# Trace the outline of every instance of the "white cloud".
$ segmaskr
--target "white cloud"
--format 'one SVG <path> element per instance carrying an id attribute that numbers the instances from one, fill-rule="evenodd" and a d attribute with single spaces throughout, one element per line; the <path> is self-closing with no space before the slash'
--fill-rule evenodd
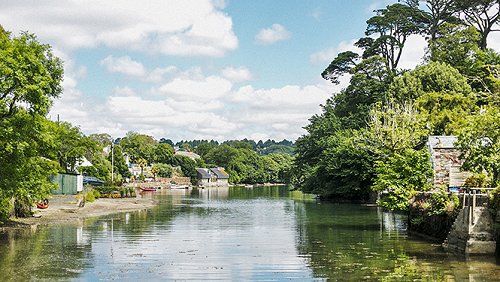
<path id="1" fill-rule="evenodd" d="M 259 31 L 259 32 L 255 37 L 255 39 L 257 43 L 266 45 L 275 43 L 279 41 L 288 40 L 291 36 L 291 32 L 287 31 L 285 27 L 279 24 L 273 24 L 270 28 L 266 28 Z"/>
<path id="2" fill-rule="evenodd" d="M 184 72 L 176 72 L 176 77 L 148 92 L 143 92 L 130 86 L 115 87 L 110 96 L 102 100 L 90 99 L 81 95 L 76 89 L 76 81 L 72 80 L 68 81 L 69 91 L 57 103 L 50 115 L 61 114 L 61 118 L 81 127 L 86 134 L 106 132 L 117 137 L 123 136 L 130 130 L 152 135 L 157 138 L 166 137 L 176 140 L 187 139 L 212 139 L 219 140 L 251 138 L 256 139 L 295 139 L 306 132 L 302 129 L 308 122 L 308 118 L 321 111 L 320 107 L 331 95 L 335 86 L 326 82 L 302 87 L 293 85 L 270 89 L 257 89 L 251 86 L 244 86 L 233 90 L 233 84 L 225 78 L 217 76 L 204 76 L 200 68 L 194 68 Z"/>
<path id="3" fill-rule="evenodd" d="M 198 56 L 221 56 L 228 52 L 238 47 L 238 40 L 233 31 L 231 18 L 221 10 L 225 6 L 224 1 L 199 0 L 195 1 L 173 0 L 168 1 L 156 0 L 141 2 L 130 0 L 116 0 L 102 1 L 98 0 L 78 1 L 27 1 L 7 0 L 2 2 L 2 9 L 9 12 L 0 14 L 0 21 L 6 29 L 15 32 L 26 30 L 37 34 L 44 42 L 48 40 L 67 51 L 83 48 L 91 48 L 103 45 L 113 48 L 159 53 L 167 55 Z"/>
<path id="4" fill-rule="evenodd" d="M 405 44 L 401 58 L 397 68 L 402 69 L 411 69 L 415 67 L 423 62 L 423 58 L 425 54 L 425 49 L 427 46 L 427 42 L 423 36 L 417 35 L 411 35 L 407 40 Z"/>
<path id="5" fill-rule="evenodd" d="M 215 76 L 210 76 L 202 79 L 177 78 L 163 85 L 159 89 L 160 93 L 162 93 L 166 96 L 173 98 L 177 100 L 186 101 L 193 100 L 205 102 L 219 99 L 227 95 L 232 88 L 232 84 L 227 80 L 223 78 Z"/>
<path id="6" fill-rule="evenodd" d="M 131 76 L 139 77 L 143 77 L 146 75 L 146 71 L 143 65 L 140 63 L 131 59 L 131 58 L 127 56 L 116 58 L 110 55 L 105 58 L 106 59 L 101 60 L 100 64 L 106 68 L 108 72 L 115 73 L 120 73 L 125 74 Z"/>
<path id="7" fill-rule="evenodd" d="M 326 100 L 332 96 L 334 85 L 325 83 L 324 84 L 310 85 L 302 87 L 293 85 L 285 86 L 281 88 L 267 89 L 255 89 L 251 86 L 245 86 L 238 89 L 228 100 L 233 107 L 229 112 L 230 118 L 228 119 L 243 125 L 241 129 L 241 136 L 252 136 L 258 133 L 266 133 L 268 138 L 278 139 L 291 138 L 296 138 L 305 133 L 302 128 L 308 123 L 308 119 L 313 115 L 321 112 L 320 104 L 324 104 Z"/>
<path id="8" fill-rule="evenodd" d="M 493 32 L 489 34 L 488 41 L 488 48 L 491 48 L 497 51 L 497 53 L 500 49 L 500 32 Z"/>
<path id="9" fill-rule="evenodd" d="M 113 73 L 119 73 L 140 79 L 145 81 L 154 82 L 160 82 L 165 79 L 165 75 L 175 73 L 178 69 L 174 66 L 169 66 L 162 68 L 155 68 L 154 70 L 150 71 L 147 70 L 142 63 L 131 59 L 130 57 L 126 56 L 116 58 L 111 55 L 100 61 L 100 64 L 105 67 L 108 72 Z"/>
<path id="10" fill-rule="evenodd" d="M 178 71 L 177 67 L 173 66 L 167 66 L 169 67 L 160 68 L 156 68 L 148 74 L 148 76 L 146 80 L 153 82 L 161 82 L 166 74 L 172 74 Z"/>
<path id="11" fill-rule="evenodd" d="M 234 67 L 226 67 L 226 68 L 222 70 L 222 75 L 229 80 L 234 82 L 238 82 L 247 81 L 252 79 L 252 75 L 250 71 L 247 68 L 243 67 L 236 68 Z"/>
<path id="12" fill-rule="evenodd" d="M 319 51 L 311 55 L 310 56 L 310 61 L 315 64 L 320 64 L 329 63 L 334 59 L 336 58 L 338 54 L 344 52 L 348 51 L 352 51 L 359 54 L 362 54 L 362 50 L 354 45 L 357 40 L 354 39 L 350 41 L 345 41 L 341 42 L 338 46 Z"/>

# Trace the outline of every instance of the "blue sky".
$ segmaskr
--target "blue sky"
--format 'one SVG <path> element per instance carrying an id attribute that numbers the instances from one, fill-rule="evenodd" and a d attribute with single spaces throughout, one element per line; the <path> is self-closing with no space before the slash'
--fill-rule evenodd
<path id="1" fill-rule="evenodd" d="M 248 138 L 256 140 L 275 139 L 295 139 L 306 132 L 302 128 L 308 124 L 308 118 L 321 111 L 320 104 L 344 85 L 336 86 L 322 79 L 319 75 L 339 52 L 353 49 L 352 43 L 363 35 L 366 21 L 374 11 L 396 1 L 376 0 L 272 0 L 151 0 L 147 1 L 115 0 L 58 1 L 54 0 L 34 1 L 3 0 L 0 12 L 0 24 L 15 34 L 24 31 L 35 33 L 41 42 L 51 44 L 54 51 L 65 63 L 64 94 L 55 102 L 50 115 L 52 119 L 60 118 L 80 127 L 85 134 L 108 133 L 115 137 L 123 137 L 129 130 L 151 135 L 158 139 L 164 137 L 175 141 L 191 139 L 210 139 L 223 140 Z M 407 45 L 401 67 L 412 67 L 419 63 L 424 51 L 425 43 L 421 38 L 411 38 Z"/>

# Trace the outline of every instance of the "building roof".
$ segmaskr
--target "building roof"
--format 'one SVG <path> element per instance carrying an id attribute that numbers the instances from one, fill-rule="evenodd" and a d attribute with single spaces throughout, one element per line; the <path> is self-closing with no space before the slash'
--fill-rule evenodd
<path id="1" fill-rule="evenodd" d="M 200 159 L 201 157 L 197 154 L 192 152 L 182 151 L 177 151 L 176 150 L 175 155 L 178 155 L 185 156 L 193 160 Z"/>
<path id="2" fill-rule="evenodd" d="M 229 175 L 224 169 L 224 168 L 219 167 L 217 168 L 211 168 L 210 170 L 216 175 L 218 179 L 229 179 Z"/>
<path id="3" fill-rule="evenodd" d="M 457 140 L 457 136 L 429 136 L 428 143 L 430 150 L 432 151 L 435 149 L 454 149 L 456 145 L 454 145 Z"/>
<path id="4" fill-rule="evenodd" d="M 202 179 L 207 179 L 211 178 L 215 176 L 218 179 L 229 179 L 229 174 L 224 170 L 225 169 L 220 167 L 218 168 L 196 168 L 197 174 L 198 172 L 198 177 Z"/>
<path id="5" fill-rule="evenodd" d="M 211 172 L 209 169 L 205 168 L 196 168 L 197 174 L 198 172 L 198 177 L 202 179 L 210 179 L 212 177 Z"/>

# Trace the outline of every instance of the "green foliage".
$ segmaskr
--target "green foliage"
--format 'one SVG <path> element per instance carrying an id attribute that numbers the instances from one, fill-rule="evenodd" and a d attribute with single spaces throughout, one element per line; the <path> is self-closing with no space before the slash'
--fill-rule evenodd
<path id="1" fill-rule="evenodd" d="M 445 214 L 452 215 L 459 206 L 459 200 L 458 196 L 454 194 L 450 195 L 444 191 L 440 190 L 442 191 L 436 192 L 431 194 L 430 203 L 430 208 L 428 211 L 428 216 L 437 215 L 443 215 Z"/>
<path id="2" fill-rule="evenodd" d="M 54 140 L 51 130 L 51 125 L 45 116 L 49 110 L 53 99 L 61 93 L 62 89 L 61 84 L 63 72 L 61 61 L 52 54 L 50 47 L 39 43 L 34 35 L 23 33 L 17 37 L 13 37 L 1 29 L 0 34 L 0 166 L 0 222 L 4 222 L 9 217 L 12 206 L 12 198 L 17 199 L 18 211 L 23 210 L 23 216 L 29 215 L 32 203 L 46 197 L 49 192 L 55 185 L 48 179 L 51 175 L 56 173 L 59 168 L 57 162 L 52 161 L 50 151 L 54 146 Z"/>
<path id="3" fill-rule="evenodd" d="M 468 115 L 476 109 L 475 102 L 475 97 L 470 86 L 467 82 L 467 79 L 454 68 L 446 64 L 433 62 L 417 67 L 415 70 L 407 72 L 400 76 L 395 78 L 389 89 L 390 95 L 398 101 L 413 101 L 416 107 L 433 135 L 446 135 L 455 134 L 460 127 L 464 117 Z"/>
<path id="4" fill-rule="evenodd" d="M 94 202 L 96 198 L 94 192 L 92 188 L 87 188 L 86 191 L 83 192 L 83 197 L 86 202 Z"/>
<path id="5" fill-rule="evenodd" d="M 172 173 L 173 171 L 172 166 L 167 164 L 161 163 L 156 163 L 152 165 L 151 171 L 156 178 L 156 176 L 161 177 L 172 177 Z"/>
<path id="6" fill-rule="evenodd" d="M 474 60 L 474 56 L 479 50 L 478 42 L 480 36 L 474 27 L 470 26 L 469 27 L 459 24 L 446 23 L 438 27 L 439 37 L 429 43 L 428 60 L 434 62 L 439 62 L 447 64 L 457 69 L 462 73 L 467 73 Z"/>
<path id="7" fill-rule="evenodd" d="M 326 136 L 315 138 L 311 137 L 318 132 L 311 131 L 310 134 L 302 137 L 297 141 L 298 154 L 295 161 L 294 174 L 302 176 L 295 179 L 294 183 L 298 188 L 307 193 L 319 194 L 323 196 L 350 199 L 367 199 L 370 191 L 369 188 L 372 182 L 373 172 L 373 155 L 363 148 L 359 146 L 361 136 L 360 132 L 355 130 L 347 131 L 338 130 Z"/>
<path id="8" fill-rule="evenodd" d="M 91 155 L 91 151 L 97 151 L 99 148 L 96 142 L 84 136 L 78 127 L 73 126 L 67 122 L 50 122 L 52 134 L 54 139 L 53 147 L 50 156 L 53 159 L 58 159 L 62 172 L 69 173 L 77 173 L 77 167 L 85 155 Z"/>
<path id="9" fill-rule="evenodd" d="M 481 49 L 486 50 L 487 46 L 487 39 L 491 31 L 495 31 L 495 27 L 500 19 L 500 3 L 496 0 L 455 0 L 455 6 L 465 20 L 470 26 L 474 26 L 480 34 L 479 45 Z"/>
<path id="10" fill-rule="evenodd" d="M 10 118 L 23 108 L 29 113 L 44 116 L 47 114 L 52 104 L 52 99 L 58 97 L 62 90 L 61 84 L 62 80 L 63 72 L 62 62 L 52 54 L 52 51 L 49 45 L 40 44 L 37 40 L 36 36 L 32 34 L 23 33 L 17 37 L 13 37 L 0 31 L 0 119 Z"/>
<path id="11" fill-rule="evenodd" d="M 373 56 L 363 60 L 353 69 L 353 74 L 351 78 L 350 83 L 346 88 L 326 102 L 325 109 L 330 115 L 333 114 L 338 118 L 343 128 L 355 129 L 359 129 L 366 126 L 366 118 L 373 103 L 384 101 L 386 98 L 386 93 L 388 85 L 391 80 L 393 75 L 390 70 L 386 67 L 384 59 L 379 56 Z"/>
<path id="12" fill-rule="evenodd" d="M 378 103 L 374 104 L 370 113 L 368 124 L 368 130 L 365 131 L 365 136 L 364 144 L 367 145 L 368 149 L 378 155 L 383 159 L 395 153 L 400 154 L 408 149 L 415 148 L 424 142 L 428 135 L 428 131 L 425 125 L 425 121 L 423 117 L 411 103 L 405 103 L 401 104 L 391 101 L 386 104 Z"/>
<path id="13" fill-rule="evenodd" d="M 484 173 L 472 173 L 465 181 L 465 182 L 464 186 L 469 187 L 489 187 L 491 184 L 491 178 L 487 175 Z"/>
<path id="14" fill-rule="evenodd" d="M 160 143 L 155 147 L 154 152 L 154 156 L 153 158 L 155 162 L 162 163 L 171 163 L 174 155 L 174 149 L 168 144 L 164 143 Z"/>
<path id="15" fill-rule="evenodd" d="M 465 161 L 463 165 L 464 169 L 477 173 L 486 172 L 491 178 L 493 187 L 500 185 L 500 107 L 492 105 L 485 107 L 481 113 L 468 117 L 465 126 L 458 136 L 457 147 L 462 153 L 462 157 Z"/>
<path id="16" fill-rule="evenodd" d="M 195 184 L 197 181 L 196 165 L 195 161 L 194 161 L 188 157 L 179 155 L 175 155 L 173 159 L 173 165 L 176 166 L 180 166 L 182 171 L 183 175 L 190 178 L 192 183 Z"/>
<path id="17" fill-rule="evenodd" d="M 337 56 L 330 64 L 321 74 L 324 79 L 329 80 L 335 84 L 340 84 L 339 78 L 344 75 L 351 73 L 352 70 L 360 56 L 352 51 L 347 51 L 338 54 Z"/>
<path id="18" fill-rule="evenodd" d="M 408 200 L 415 192 L 429 189 L 431 173 L 429 158 L 423 151 L 429 134 L 440 135 L 457 134 L 465 125 L 480 122 L 465 119 L 478 111 L 478 106 L 485 105 L 498 108 L 500 104 L 499 54 L 483 47 L 483 41 L 488 31 L 477 26 L 497 22 L 497 16 L 485 19 L 473 27 L 469 18 L 469 26 L 462 24 L 460 17 L 468 18 L 473 11 L 479 19 L 487 13 L 495 14 L 495 8 L 489 11 L 479 8 L 494 5 L 492 1 L 441 1 L 429 0 L 423 1 L 427 7 L 426 11 L 419 10 L 420 1 L 409 0 L 375 11 L 376 15 L 367 21 L 366 37 L 359 39 L 355 45 L 364 51 L 361 57 L 351 52 L 340 53 L 322 73 L 323 78 L 338 84 L 340 76 L 351 74 L 350 85 L 326 101 L 322 114 L 311 117 L 306 134 L 296 141 L 296 159 L 293 167 L 295 185 L 304 191 L 337 197 L 365 195 L 365 187 L 373 186 L 373 190 L 387 192 L 381 203 L 391 209 L 405 210 L 408 206 Z M 461 147 L 471 147 L 470 143 L 482 144 L 481 151 L 470 149 L 464 156 L 469 156 L 464 168 L 473 167 L 477 171 L 486 170 L 492 175 L 498 175 L 496 149 L 491 137 L 487 143 L 481 134 L 477 134 Z M 400 72 L 397 67 L 407 39 L 413 34 L 425 34 L 429 42 L 427 63 L 412 70 Z M 492 121 L 487 127 L 489 131 L 499 131 Z"/>
<path id="19" fill-rule="evenodd" d="M 113 155 L 114 171 L 115 173 L 119 173 L 122 177 L 123 178 L 127 178 L 131 177 L 131 173 L 129 170 L 124 157 L 121 146 L 119 145 L 113 145 Z M 110 152 L 107 159 L 110 163 L 112 157 Z"/>
<path id="20" fill-rule="evenodd" d="M 425 28 L 423 15 L 417 7 L 410 5 L 397 3 L 375 11 L 376 15 L 367 20 L 367 28 L 365 33 L 367 37 L 362 39 L 363 43 L 358 40 L 358 46 L 364 49 L 363 58 L 367 58 L 375 55 L 379 55 L 384 58 L 387 68 L 392 71 L 395 71 L 399 63 L 404 46 L 407 39 L 410 35 L 421 33 Z"/>
<path id="21" fill-rule="evenodd" d="M 407 210 L 409 206 L 409 200 L 414 196 L 417 191 L 426 191 L 431 188 L 431 184 L 428 180 L 432 179 L 433 173 L 429 160 L 430 156 L 426 148 L 422 150 L 407 149 L 401 152 L 395 153 L 386 160 L 376 160 L 375 165 L 376 176 L 373 187 L 373 191 L 382 192 L 385 194 L 378 203 L 389 210 Z"/>
<path id="22" fill-rule="evenodd" d="M 138 162 L 139 159 L 145 159 L 149 163 L 155 162 L 155 150 L 158 143 L 153 137 L 146 135 L 133 132 L 129 132 L 127 135 L 120 140 L 120 144 L 124 152 L 130 156 L 131 162 Z"/>

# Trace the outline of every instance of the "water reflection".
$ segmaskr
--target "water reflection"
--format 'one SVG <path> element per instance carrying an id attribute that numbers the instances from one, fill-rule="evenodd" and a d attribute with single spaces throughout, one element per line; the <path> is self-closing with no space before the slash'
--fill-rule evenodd
<path id="1" fill-rule="evenodd" d="M 386 212 L 375 207 L 319 203 L 284 187 L 232 187 L 223 189 L 164 190 L 148 196 L 156 197 L 160 203 L 155 209 L 120 214 L 88 220 L 78 225 L 54 226 L 35 230 L 23 229 L 0 233 L 0 280 L 120 280 L 221 280 L 242 281 L 265 280 L 301 280 L 402 281 L 425 279 L 435 281 L 494 281 L 500 278 L 499 268 L 492 259 L 478 259 L 470 260 L 450 257 L 436 244 L 411 237 L 406 233 L 406 216 Z"/>
<path id="2" fill-rule="evenodd" d="M 90 254 L 91 246 L 90 239 L 84 235 L 82 226 L 60 226 L 57 228 L 40 228 L 39 230 L 23 229 L 18 229 L 7 232 L 0 232 L 0 276 L 2 281 L 55 280 L 77 278 L 83 270 L 89 267 L 88 255 Z"/>

